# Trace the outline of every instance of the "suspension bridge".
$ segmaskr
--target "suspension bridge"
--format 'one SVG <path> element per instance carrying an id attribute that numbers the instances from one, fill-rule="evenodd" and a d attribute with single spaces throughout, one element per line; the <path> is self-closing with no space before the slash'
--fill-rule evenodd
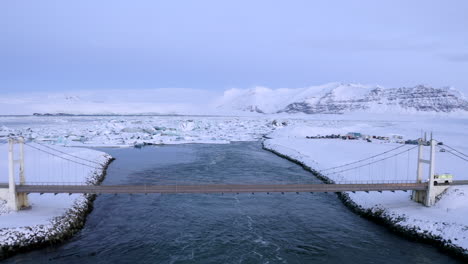
<path id="1" fill-rule="evenodd" d="M 333 175 L 336 180 L 330 183 L 320 184 L 207 184 L 192 183 L 188 185 L 186 181 L 162 180 L 158 184 L 120 185 L 97 185 L 89 179 L 89 175 L 100 173 L 106 169 L 101 162 L 65 151 L 46 144 L 34 142 L 27 142 L 22 138 L 11 138 L 8 144 L 8 183 L 0 183 L 0 199 L 7 200 L 9 207 L 15 211 L 29 206 L 28 195 L 32 193 L 47 194 L 58 194 L 62 193 L 71 194 L 143 194 L 158 193 L 162 194 L 177 193 L 249 193 L 328 192 L 412 191 L 412 199 L 427 206 L 435 204 L 435 197 L 451 185 L 468 185 L 468 181 L 462 181 L 438 182 L 435 178 L 435 160 L 436 148 L 440 150 L 468 163 L 468 156 L 452 147 L 445 145 L 441 145 L 434 139 L 426 140 L 420 139 L 417 145 L 407 145 L 401 144 L 389 150 L 352 162 L 316 171 L 322 176 L 328 177 Z M 34 170 L 28 170 L 28 180 L 25 171 L 26 165 L 33 167 L 35 163 Z M 411 155 L 417 155 L 417 163 L 410 162 Z M 25 154 L 26 147 L 31 157 L 26 163 Z M 19 157 L 14 158 L 17 151 Z"/>

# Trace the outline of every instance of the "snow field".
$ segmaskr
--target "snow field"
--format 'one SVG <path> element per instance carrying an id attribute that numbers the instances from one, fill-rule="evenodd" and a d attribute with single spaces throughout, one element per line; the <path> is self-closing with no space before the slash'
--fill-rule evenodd
<path id="1" fill-rule="evenodd" d="M 300 161 L 317 171 L 351 162 L 383 152 L 399 146 L 393 135 L 403 136 L 403 140 L 416 139 L 421 136 L 422 131 L 433 132 L 435 138 L 467 154 L 468 148 L 464 141 L 468 130 L 468 120 L 460 117 L 439 116 L 425 117 L 420 116 L 366 115 L 323 116 L 283 115 L 256 117 L 189 117 L 185 116 L 85 117 L 3 117 L 0 126 L 0 143 L 10 135 L 21 135 L 29 140 L 55 148 L 74 155 L 102 163 L 109 158 L 105 153 L 75 147 L 84 146 L 129 147 L 152 144 L 217 143 L 224 144 L 234 141 L 246 141 L 257 140 L 266 135 L 265 146 Z M 411 201 L 409 192 L 392 192 L 348 193 L 351 200 L 364 209 L 379 212 L 383 211 L 387 217 L 395 220 L 400 226 L 414 229 L 450 240 L 453 245 L 468 249 L 468 222 L 464 216 L 468 215 L 468 187 L 458 186 L 449 188 L 434 207 L 428 208 Z M 6 230 L 17 230 L 26 234 L 36 232 L 46 232 L 52 218 L 63 214 L 69 207 L 86 202 L 82 195 L 42 195 L 30 195 L 30 200 L 33 205 L 31 210 L 14 213 L 8 212 L 4 203 L 0 202 L 0 234 Z M 336 181 L 366 181 L 415 180 L 416 148 L 387 162 L 374 165 L 369 172 L 362 169 L 354 172 L 325 175 Z M 69 174 L 66 179 L 62 179 L 64 173 L 52 172 L 60 162 L 58 158 L 27 159 L 35 156 L 34 149 L 26 148 L 26 181 L 43 181 L 43 175 L 51 175 L 49 179 L 86 182 L 95 172 L 91 168 L 77 175 Z M 468 179 L 466 162 L 457 159 L 446 152 L 436 152 L 436 172 L 443 173 L 448 172 L 454 174 L 457 180 Z M 363 141 L 346 141 L 339 139 L 305 139 L 306 136 L 345 134 L 349 132 L 359 132 L 364 134 L 388 137 L 392 140 L 374 140 L 370 143 Z M 0 171 L 6 172 L 6 144 L 2 144 L 0 150 Z M 0 182 L 6 182 L 6 174 L 0 174 Z M 401 150 L 409 149 L 414 145 L 406 145 Z M 31 231 L 26 226 L 34 226 Z"/>
<path id="2" fill-rule="evenodd" d="M 275 128 L 271 123 L 273 119 L 268 118 L 228 117 L 99 117 L 25 117 L 27 118 L 13 120 L 8 123 L 4 122 L 9 126 L 0 127 L 0 139 L 10 134 L 21 135 L 28 139 L 40 142 L 49 142 L 57 145 L 74 146 L 138 146 L 146 144 L 172 144 L 195 143 L 207 143 L 224 144 L 234 141 L 245 141 L 256 140 Z"/>
<path id="3" fill-rule="evenodd" d="M 105 153 L 93 150 L 80 148 L 69 148 L 57 146 L 53 146 L 53 148 L 64 153 L 60 153 L 35 143 L 28 143 L 30 145 L 59 155 L 60 157 L 52 156 L 26 145 L 24 148 L 25 152 L 25 172 L 26 184 L 32 184 L 44 182 L 72 182 L 84 184 L 93 184 L 97 179 L 97 175 L 101 174 L 104 166 L 111 157 Z M 84 195 L 80 194 L 60 194 L 56 195 L 50 194 L 28 194 L 31 209 L 21 210 L 17 212 L 10 211 L 7 207 L 5 201 L 0 201 L 0 245 L 5 245 L 13 243 L 17 237 L 26 237 L 43 233 L 47 233 L 54 225 L 53 220 L 58 217 L 62 217 L 70 208 L 82 205 L 86 203 L 86 199 Z M 4 153 L 0 157 L 0 182 L 4 183 L 8 183 L 8 167 L 7 158 L 8 144 L 0 144 L 0 153 Z M 81 162 L 89 166 L 83 166 L 73 165 L 73 163 L 62 158 Z M 16 159 L 18 156 L 18 146 L 16 145 L 15 151 Z M 94 162 L 87 162 L 78 158 L 83 158 Z M 18 173 L 16 173 L 16 181 L 19 182 Z"/>
<path id="4" fill-rule="evenodd" d="M 375 140 L 371 143 L 361 140 L 321 139 L 305 139 L 306 135 L 313 136 L 320 134 L 351 132 L 367 132 L 371 134 L 389 135 L 396 132 L 412 139 L 420 132 L 418 128 L 430 125 L 436 135 L 449 145 L 464 153 L 468 153 L 468 147 L 463 144 L 464 136 L 468 128 L 466 122 L 454 122 L 450 121 L 429 124 L 417 121 L 399 123 L 391 122 L 384 126 L 379 127 L 357 122 L 353 125 L 337 123 L 334 127 L 308 126 L 295 126 L 276 131 L 268 135 L 269 139 L 264 142 L 265 147 L 292 158 L 301 162 L 315 170 L 319 171 L 365 158 L 395 148 L 399 144 Z M 452 186 L 442 195 L 434 207 L 426 207 L 410 199 L 411 192 L 366 192 L 347 193 L 350 199 L 363 209 L 375 212 L 384 212 L 385 216 L 393 220 L 398 226 L 409 229 L 413 229 L 420 233 L 428 233 L 435 237 L 440 237 L 454 245 L 463 248 L 468 251 L 468 222 L 466 218 L 468 214 L 468 186 Z M 416 179 L 417 149 L 413 149 L 409 156 L 405 153 L 396 161 L 392 159 L 374 166 L 369 166 L 349 172 L 335 174 L 325 171 L 321 173 L 335 182 L 352 181 L 383 181 L 391 179 L 412 180 Z M 455 180 L 468 180 L 468 163 L 445 152 L 436 151 L 436 173 L 452 172 Z M 410 148 L 414 145 L 408 145 L 394 152 Z M 430 147 L 426 147 L 427 153 Z"/>

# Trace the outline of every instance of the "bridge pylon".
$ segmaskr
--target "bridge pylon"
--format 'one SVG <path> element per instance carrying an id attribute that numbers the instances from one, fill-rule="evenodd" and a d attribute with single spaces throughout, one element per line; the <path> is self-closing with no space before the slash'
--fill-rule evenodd
<path id="1" fill-rule="evenodd" d="M 429 168 L 427 179 L 427 190 L 414 190 L 412 194 L 412 200 L 423 204 L 428 207 L 429 207 L 435 204 L 436 196 L 443 192 L 449 186 L 434 186 L 435 164 L 435 158 L 436 140 L 433 139 L 431 133 L 431 138 L 428 142 L 425 135 L 423 140 L 421 137 L 418 141 L 418 146 L 417 169 L 417 183 L 423 183 L 423 166 L 428 164 Z M 430 146 L 430 154 L 429 159 L 424 159 L 424 147 L 428 145 Z"/>
<path id="2" fill-rule="evenodd" d="M 25 175 L 24 152 L 24 138 L 21 137 L 17 139 L 10 138 L 8 142 L 8 172 L 9 180 L 7 200 L 7 205 L 11 210 L 16 211 L 25 208 L 29 208 L 29 202 L 28 198 L 27 193 L 20 193 L 16 192 L 15 173 L 15 165 L 19 163 L 19 185 L 25 185 Z M 14 148 L 15 143 L 19 143 L 19 159 L 15 161 Z"/>

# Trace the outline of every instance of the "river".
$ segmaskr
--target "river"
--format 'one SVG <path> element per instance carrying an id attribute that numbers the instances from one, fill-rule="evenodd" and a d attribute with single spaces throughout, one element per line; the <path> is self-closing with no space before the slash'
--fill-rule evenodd
<path id="1" fill-rule="evenodd" d="M 457 263 L 454 259 L 442 253 L 432 246 L 403 239 L 384 228 L 358 216 L 345 207 L 335 194 L 316 193 L 282 194 L 255 193 L 251 194 L 195 194 L 101 195 L 94 201 L 94 209 L 88 217 L 85 227 L 71 239 L 61 244 L 17 255 L 4 262 L 9 263 L 177 263 L 309 263 L 316 262 L 341 263 Z M 317 179 L 299 166 L 262 149 L 260 142 L 242 142 L 225 145 L 200 144 L 156 146 L 140 148 L 102 149 L 116 158 L 109 168 L 104 184 L 143 184 L 248 183 L 319 183 Z"/>

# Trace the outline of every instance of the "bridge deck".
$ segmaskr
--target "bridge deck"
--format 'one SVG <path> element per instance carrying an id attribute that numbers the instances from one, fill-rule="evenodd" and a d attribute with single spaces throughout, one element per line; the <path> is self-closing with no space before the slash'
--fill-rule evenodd
<path id="1" fill-rule="evenodd" d="M 71 193 L 106 194 L 114 194 L 163 193 L 226 193 L 279 192 L 333 192 L 356 191 L 386 191 L 409 190 L 425 190 L 427 187 L 427 183 L 389 183 L 387 184 L 275 184 L 263 185 L 259 184 L 247 185 L 233 185 L 229 184 L 215 185 L 100 185 L 96 186 L 90 185 L 16 185 L 16 191 L 20 193 Z M 0 185 L 0 187 L 8 188 L 8 186 Z"/>
<path id="2" fill-rule="evenodd" d="M 249 185 L 234 185 L 230 184 L 212 185 L 100 185 L 96 186 L 90 185 L 16 185 L 16 191 L 20 193 L 71 193 L 106 194 L 122 194 L 155 193 L 229 193 L 276 192 L 334 192 L 357 191 L 387 191 L 410 190 L 425 190 L 427 187 L 427 183 L 383 183 L 381 184 L 283 184 L 263 185 L 259 184 Z M 455 181 L 450 185 L 468 185 L 468 180 L 461 180 Z M 0 188 L 8 188 L 8 184 L 0 183 Z"/>

